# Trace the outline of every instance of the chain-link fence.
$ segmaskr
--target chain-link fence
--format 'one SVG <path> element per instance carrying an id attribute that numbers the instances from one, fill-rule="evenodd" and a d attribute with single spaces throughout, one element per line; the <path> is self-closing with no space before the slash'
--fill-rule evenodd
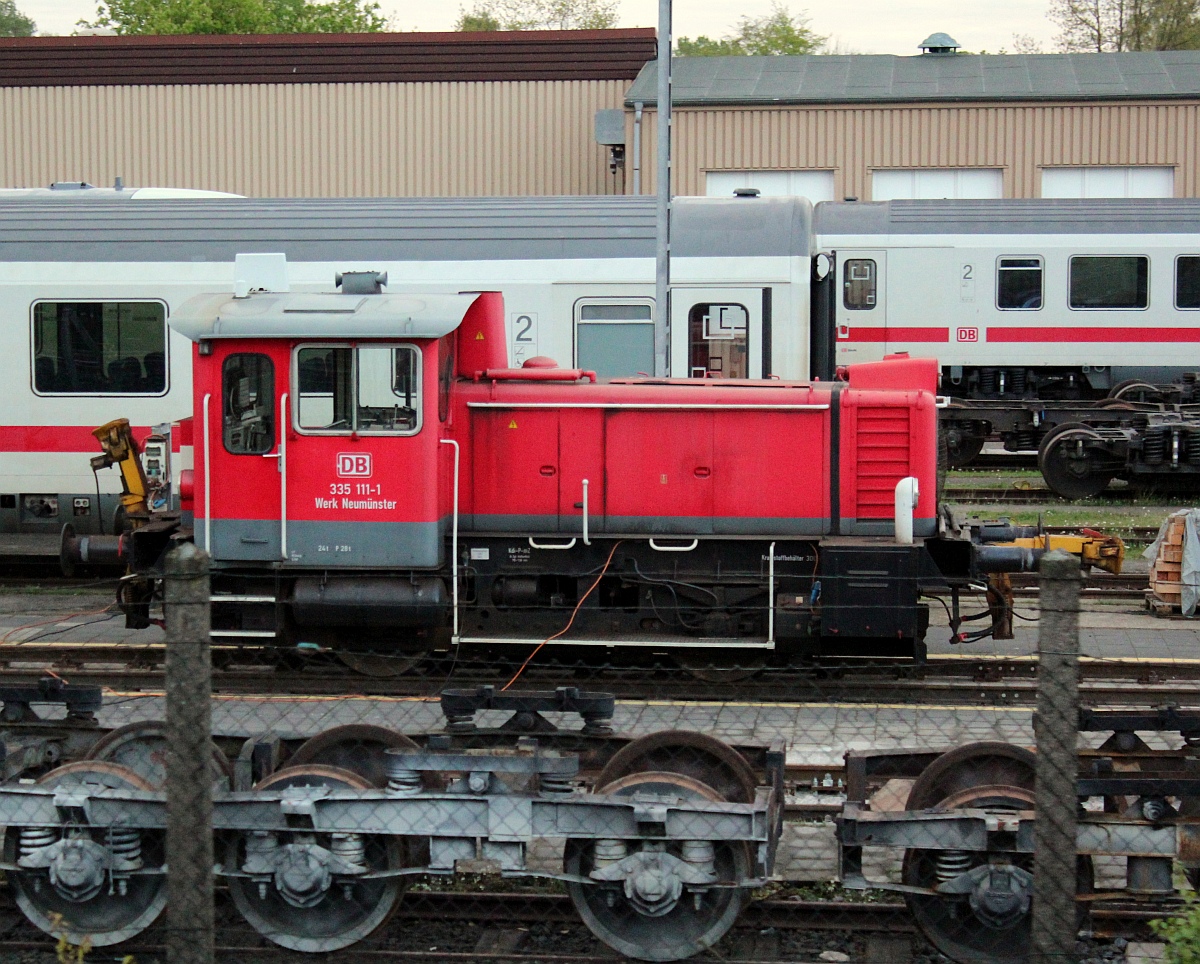
<path id="1" fill-rule="evenodd" d="M 205 557 L 188 546 L 173 556 L 165 581 L 167 627 L 100 697 L 85 682 L 100 673 L 77 643 L 57 682 L 4 690 L 6 784 L 0 789 L 10 921 L 0 942 L 52 951 L 57 936 L 88 947 L 87 960 L 253 961 L 273 959 L 590 960 L 602 958 L 900 962 L 1134 961 L 1152 936 L 1146 922 L 1176 912 L 1200 857 L 1191 823 L 1200 791 L 1191 746 L 1200 718 L 1189 710 L 1192 629 L 1089 597 L 1075 555 L 1045 554 L 1039 583 L 1018 581 L 1009 598 L 1015 639 L 967 642 L 955 615 L 970 602 L 932 593 L 927 658 L 803 656 L 750 648 L 572 647 L 570 632 L 544 647 L 440 643 L 406 652 L 361 630 L 349 655 L 323 641 L 281 655 L 211 638 Z M 47 630 L 98 643 L 96 628 L 41 601 L 4 615 L 8 670 L 43 665 Z M 582 602 L 570 595 L 555 606 L 560 629 Z M 670 591 L 687 596 L 682 576 Z"/>

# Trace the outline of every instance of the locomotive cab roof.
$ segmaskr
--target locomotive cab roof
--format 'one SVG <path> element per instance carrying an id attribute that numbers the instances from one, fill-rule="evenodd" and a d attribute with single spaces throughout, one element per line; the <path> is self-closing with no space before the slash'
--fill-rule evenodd
<path id="1" fill-rule="evenodd" d="M 453 294 L 349 294 L 337 292 L 253 292 L 241 299 L 228 293 L 198 295 L 184 303 L 170 320 L 171 327 L 193 341 L 240 338 L 332 339 L 397 337 L 439 339 L 457 329 L 479 296 L 476 292 Z"/>

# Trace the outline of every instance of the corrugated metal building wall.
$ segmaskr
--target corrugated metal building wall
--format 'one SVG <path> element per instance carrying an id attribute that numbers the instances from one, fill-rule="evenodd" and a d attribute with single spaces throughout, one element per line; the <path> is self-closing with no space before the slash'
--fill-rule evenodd
<path id="1" fill-rule="evenodd" d="M 837 196 L 871 197 L 870 176 L 874 169 L 987 167 L 1003 169 L 1005 197 L 1038 197 L 1042 167 L 1066 165 L 1135 165 L 1174 166 L 1177 197 L 1200 197 L 1200 104 L 1162 102 L 1139 104 L 1053 104 L 956 106 L 890 105 L 866 108 L 844 104 L 829 107 L 677 108 L 675 113 L 674 190 L 681 195 L 705 194 L 705 173 L 724 170 L 818 169 L 834 171 Z M 655 191 L 655 111 L 646 108 L 642 122 L 642 191 Z M 627 129 L 632 144 L 632 111 Z"/>
<path id="2" fill-rule="evenodd" d="M 621 107 L 626 88 L 654 50 L 653 30 L 470 35 L 377 35 L 355 37 L 239 38 L 94 37 L 0 41 L 0 186 L 31 187 L 68 179 L 108 185 L 119 174 L 128 184 L 197 188 L 260 196 L 621 194 L 625 185 L 609 173 L 607 152 L 594 142 L 594 111 Z"/>
<path id="3" fill-rule="evenodd" d="M 717 171 L 832 170 L 836 195 L 870 199 L 873 170 L 982 168 L 1001 169 L 1005 197 L 1040 197 L 1042 168 L 1065 166 L 1157 166 L 1173 168 L 1176 196 L 1200 196 L 1200 51 L 1158 53 L 1055 55 L 832 56 L 736 58 L 678 58 L 674 60 L 674 189 L 681 194 L 705 194 L 705 174 Z M 641 167 L 643 192 L 654 191 L 656 68 L 649 62 L 626 97 L 628 139 L 632 145 L 635 102 L 643 102 Z"/>

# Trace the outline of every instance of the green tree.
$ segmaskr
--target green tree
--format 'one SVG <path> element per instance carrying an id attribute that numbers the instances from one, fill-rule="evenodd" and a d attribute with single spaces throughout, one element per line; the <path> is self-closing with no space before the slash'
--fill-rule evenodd
<path id="1" fill-rule="evenodd" d="M 34 21 L 20 12 L 17 8 L 14 0 L 0 0 L 0 36 L 7 37 L 19 37 L 32 36 L 37 28 Z"/>
<path id="2" fill-rule="evenodd" d="M 83 26 L 112 29 L 120 35 L 149 34 L 245 34 L 378 32 L 386 29 L 389 21 L 381 15 L 379 4 L 368 0 L 329 0 L 322 2 L 307 0 L 100 0 L 96 20 Z"/>
<path id="3" fill-rule="evenodd" d="M 676 45 L 676 56 L 781 55 L 814 54 L 822 51 L 828 39 L 817 34 L 809 28 L 809 17 L 803 13 L 792 14 L 786 6 L 776 2 L 769 13 L 759 18 L 741 17 L 735 34 L 715 40 L 702 35 L 695 38 L 680 37 Z"/>
<path id="4" fill-rule="evenodd" d="M 455 27 L 459 30 L 539 30 L 608 29 L 616 26 L 618 0 L 482 0 L 469 12 L 462 11 Z"/>
<path id="5" fill-rule="evenodd" d="M 1200 0 L 1052 0 L 1048 15 L 1061 28 L 1057 41 L 1060 49 L 1069 52 L 1108 52 L 1193 49 L 1200 48 Z"/>

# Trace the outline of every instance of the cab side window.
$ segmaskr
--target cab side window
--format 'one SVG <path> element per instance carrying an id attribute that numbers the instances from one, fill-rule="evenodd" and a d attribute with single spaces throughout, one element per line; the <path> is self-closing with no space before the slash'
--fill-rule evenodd
<path id="1" fill-rule="evenodd" d="M 296 413 L 297 428 L 308 433 L 339 434 L 417 434 L 421 425 L 421 354 L 414 346 L 405 345 L 370 344 L 358 346 L 305 346 L 296 351 L 296 369 L 299 388 Z"/>
<path id="2" fill-rule="evenodd" d="M 274 368 L 271 358 L 257 353 L 238 353 L 227 357 L 222 368 L 222 431 L 224 446 L 231 454 L 264 454 L 271 451 L 275 444 Z"/>

